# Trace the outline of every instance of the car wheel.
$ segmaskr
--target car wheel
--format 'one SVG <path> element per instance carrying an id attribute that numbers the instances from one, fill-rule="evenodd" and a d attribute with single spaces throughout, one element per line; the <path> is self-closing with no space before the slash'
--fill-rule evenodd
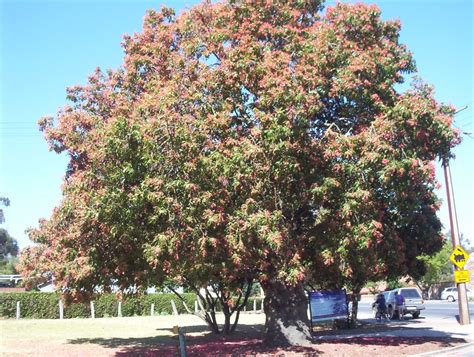
<path id="1" fill-rule="evenodd" d="M 416 313 L 415 311 L 412 315 L 413 318 L 415 319 L 419 317 L 420 316 L 420 312 L 418 310 Z"/>
<path id="2" fill-rule="evenodd" d="M 447 300 L 450 302 L 454 302 L 455 300 L 455 298 L 454 297 L 450 295 L 450 296 L 447 297 Z"/>

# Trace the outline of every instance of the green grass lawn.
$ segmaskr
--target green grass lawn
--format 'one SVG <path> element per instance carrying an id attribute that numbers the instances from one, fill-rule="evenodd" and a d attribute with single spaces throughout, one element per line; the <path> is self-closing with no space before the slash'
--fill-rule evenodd
<path id="1" fill-rule="evenodd" d="M 43 355 L 96 355 L 100 356 L 113 355 L 124 350 L 131 350 L 135 348 L 155 348 L 159 346 L 172 346 L 177 344 L 177 340 L 173 338 L 172 327 L 181 324 L 181 326 L 192 324 L 196 326 L 201 326 L 201 331 L 205 331 L 205 327 L 200 319 L 193 316 L 161 316 L 159 317 L 135 317 L 88 319 L 42 320 L 0 320 L 1 341 L 0 348 L 0 355 L 6 356 Z"/>
<path id="2" fill-rule="evenodd" d="M 173 326 L 177 325 L 186 327 L 188 338 L 204 338 L 211 337 L 204 322 L 196 316 L 190 315 L 171 316 L 135 317 L 84 319 L 45 320 L 12 319 L 0 320 L 0 356 L 24 356 L 28 355 L 43 356 L 122 356 L 127 355 L 131 356 L 143 353 L 160 356 L 173 355 L 177 352 L 177 339 L 172 331 Z M 257 315 L 247 315 L 242 322 L 252 325 L 263 323 L 264 314 Z"/>

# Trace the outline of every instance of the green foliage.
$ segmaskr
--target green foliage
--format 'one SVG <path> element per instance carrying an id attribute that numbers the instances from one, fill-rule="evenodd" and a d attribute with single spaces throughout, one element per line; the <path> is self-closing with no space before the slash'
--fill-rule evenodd
<path id="1" fill-rule="evenodd" d="M 0 260 L 5 260 L 9 258 L 10 257 L 16 257 L 19 251 L 19 249 L 17 241 L 11 236 L 10 235 L 6 229 L 0 228 Z"/>
<path id="2" fill-rule="evenodd" d="M 366 289 L 367 287 L 371 293 L 375 293 L 377 291 L 376 289 L 379 283 L 377 282 L 372 281 L 368 281 L 365 285 Z"/>
<path id="3" fill-rule="evenodd" d="M 0 261 L 0 274 L 12 275 L 17 274 L 18 274 L 16 267 L 18 263 L 18 258 L 16 257 L 10 257 L 9 259 L 1 260 Z"/>
<path id="4" fill-rule="evenodd" d="M 417 279 L 418 284 L 425 287 L 429 287 L 431 285 L 445 281 L 452 281 L 453 277 L 453 273 L 452 272 L 453 266 L 449 258 L 451 254 L 453 249 L 451 243 L 446 240 L 442 249 L 437 253 L 433 255 L 423 255 L 419 258 L 425 265 L 426 272 L 421 278 Z"/>
<path id="5" fill-rule="evenodd" d="M 386 280 L 387 285 L 386 290 L 391 290 L 402 287 L 406 287 L 410 286 L 403 280 L 399 278 L 401 277 L 393 277 L 395 278 L 390 278 Z"/>
<path id="6" fill-rule="evenodd" d="M 57 294 L 53 293 L 27 292 L 29 293 L 0 293 L 0 316 L 5 317 L 12 318 L 16 316 L 16 309 L 17 301 L 20 301 L 21 316 L 27 318 L 52 319 L 59 318 L 59 297 Z"/>
<path id="7" fill-rule="evenodd" d="M 377 285 L 377 282 L 372 281 L 368 281 L 365 286 L 366 287 L 370 289 L 374 289 Z"/>
<path id="8" fill-rule="evenodd" d="M 95 313 L 96 317 L 110 317 L 117 316 L 118 312 L 118 304 L 117 297 L 113 294 L 103 294 L 99 295 L 94 299 Z M 82 317 L 87 317 L 86 315 Z"/>
<path id="9" fill-rule="evenodd" d="M 90 304 L 86 303 L 73 303 L 65 305 L 64 310 L 64 318 L 71 318 L 90 317 L 91 313 Z M 56 306 L 58 306 L 58 301 L 56 301 Z M 56 296 L 59 301 L 59 298 L 56 294 Z M 97 313 L 96 316 L 98 316 Z"/>
<path id="10" fill-rule="evenodd" d="M 18 242 L 10 235 L 6 229 L 0 228 L 0 274 L 17 274 L 16 266 L 18 262 L 17 256 L 19 251 Z M 2 199 L 0 196 L 0 201 Z"/>
<path id="11" fill-rule="evenodd" d="M 0 317 L 13 318 L 16 316 L 16 303 L 20 300 L 21 318 L 55 319 L 59 318 L 59 303 L 60 295 L 56 293 L 26 292 L 27 293 L 0 293 Z M 174 294 L 150 294 L 146 295 L 129 296 L 124 299 L 122 303 L 122 316 L 143 316 L 150 315 L 151 309 L 151 305 L 154 304 L 154 314 L 168 315 L 173 313 L 171 300 L 174 300 L 178 311 L 181 314 L 187 313 L 183 305 Z M 94 297 L 95 317 L 113 317 L 118 315 L 118 301 L 116 295 L 112 294 L 101 294 Z M 90 303 L 86 302 L 78 302 L 64 305 L 64 318 L 86 318 L 91 316 Z M 194 302 L 196 298 L 195 294 L 182 294 L 189 308 L 194 312 Z M 249 309 L 254 308 L 249 303 L 247 307 Z"/>

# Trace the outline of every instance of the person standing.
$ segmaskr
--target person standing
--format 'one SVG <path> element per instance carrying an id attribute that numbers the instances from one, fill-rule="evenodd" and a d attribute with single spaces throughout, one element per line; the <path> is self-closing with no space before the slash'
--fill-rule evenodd
<path id="1" fill-rule="evenodd" d="M 400 294 L 397 292 L 395 292 L 395 302 L 398 313 L 399 320 L 401 320 L 403 318 L 405 306 L 405 299 L 402 294 Z"/>
<path id="2" fill-rule="evenodd" d="M 375 302 L 376 306 L 376 313 L 375 315 L 376 319 L 380 321 L 382 317 L 386 318 L 386 301 L 384 296 L 383 293 L 379 293 L 381 294 L 378 294 Z"/>

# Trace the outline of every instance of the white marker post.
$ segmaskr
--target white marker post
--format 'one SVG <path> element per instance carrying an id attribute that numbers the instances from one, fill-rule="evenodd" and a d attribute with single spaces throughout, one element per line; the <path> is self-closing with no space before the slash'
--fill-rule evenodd
<path id="1" fill-rule="evenodd" d="M 59 300 L 59 315 L 61 321 L 64 317 L 64 306 L 62 300 Z"/>
<path id="2" fill-rule="evenodd" d="M 154 310 L 155 304 L 153 303 L 151 304 L 150 315 L 153 316 L 154 316 Z"/>
<path id="3" fill-rule="evenodd" d="M 171 299 L 171 303 L 173 312 L 173 315 L 178 315 L 178 313 L 175 303 L 173 299 Z"/>
<path id="4" fill-rule="evenodd" d="M 118 303 L 118 317 L 122 317 L 122 303 L 120 300 Z"/>
<path id="5" fill-rule="evenodd" d="M 19 320 L 20 318 L 20 301 L 17 301 L 16 306 L 16 319 Z"/>
<path id="6" fill-rule="evenodd" d="M 95 317 L 95 311 L 94 302 L 92 301 L 90 301 L 91 317 L 93 320 Z"/>

